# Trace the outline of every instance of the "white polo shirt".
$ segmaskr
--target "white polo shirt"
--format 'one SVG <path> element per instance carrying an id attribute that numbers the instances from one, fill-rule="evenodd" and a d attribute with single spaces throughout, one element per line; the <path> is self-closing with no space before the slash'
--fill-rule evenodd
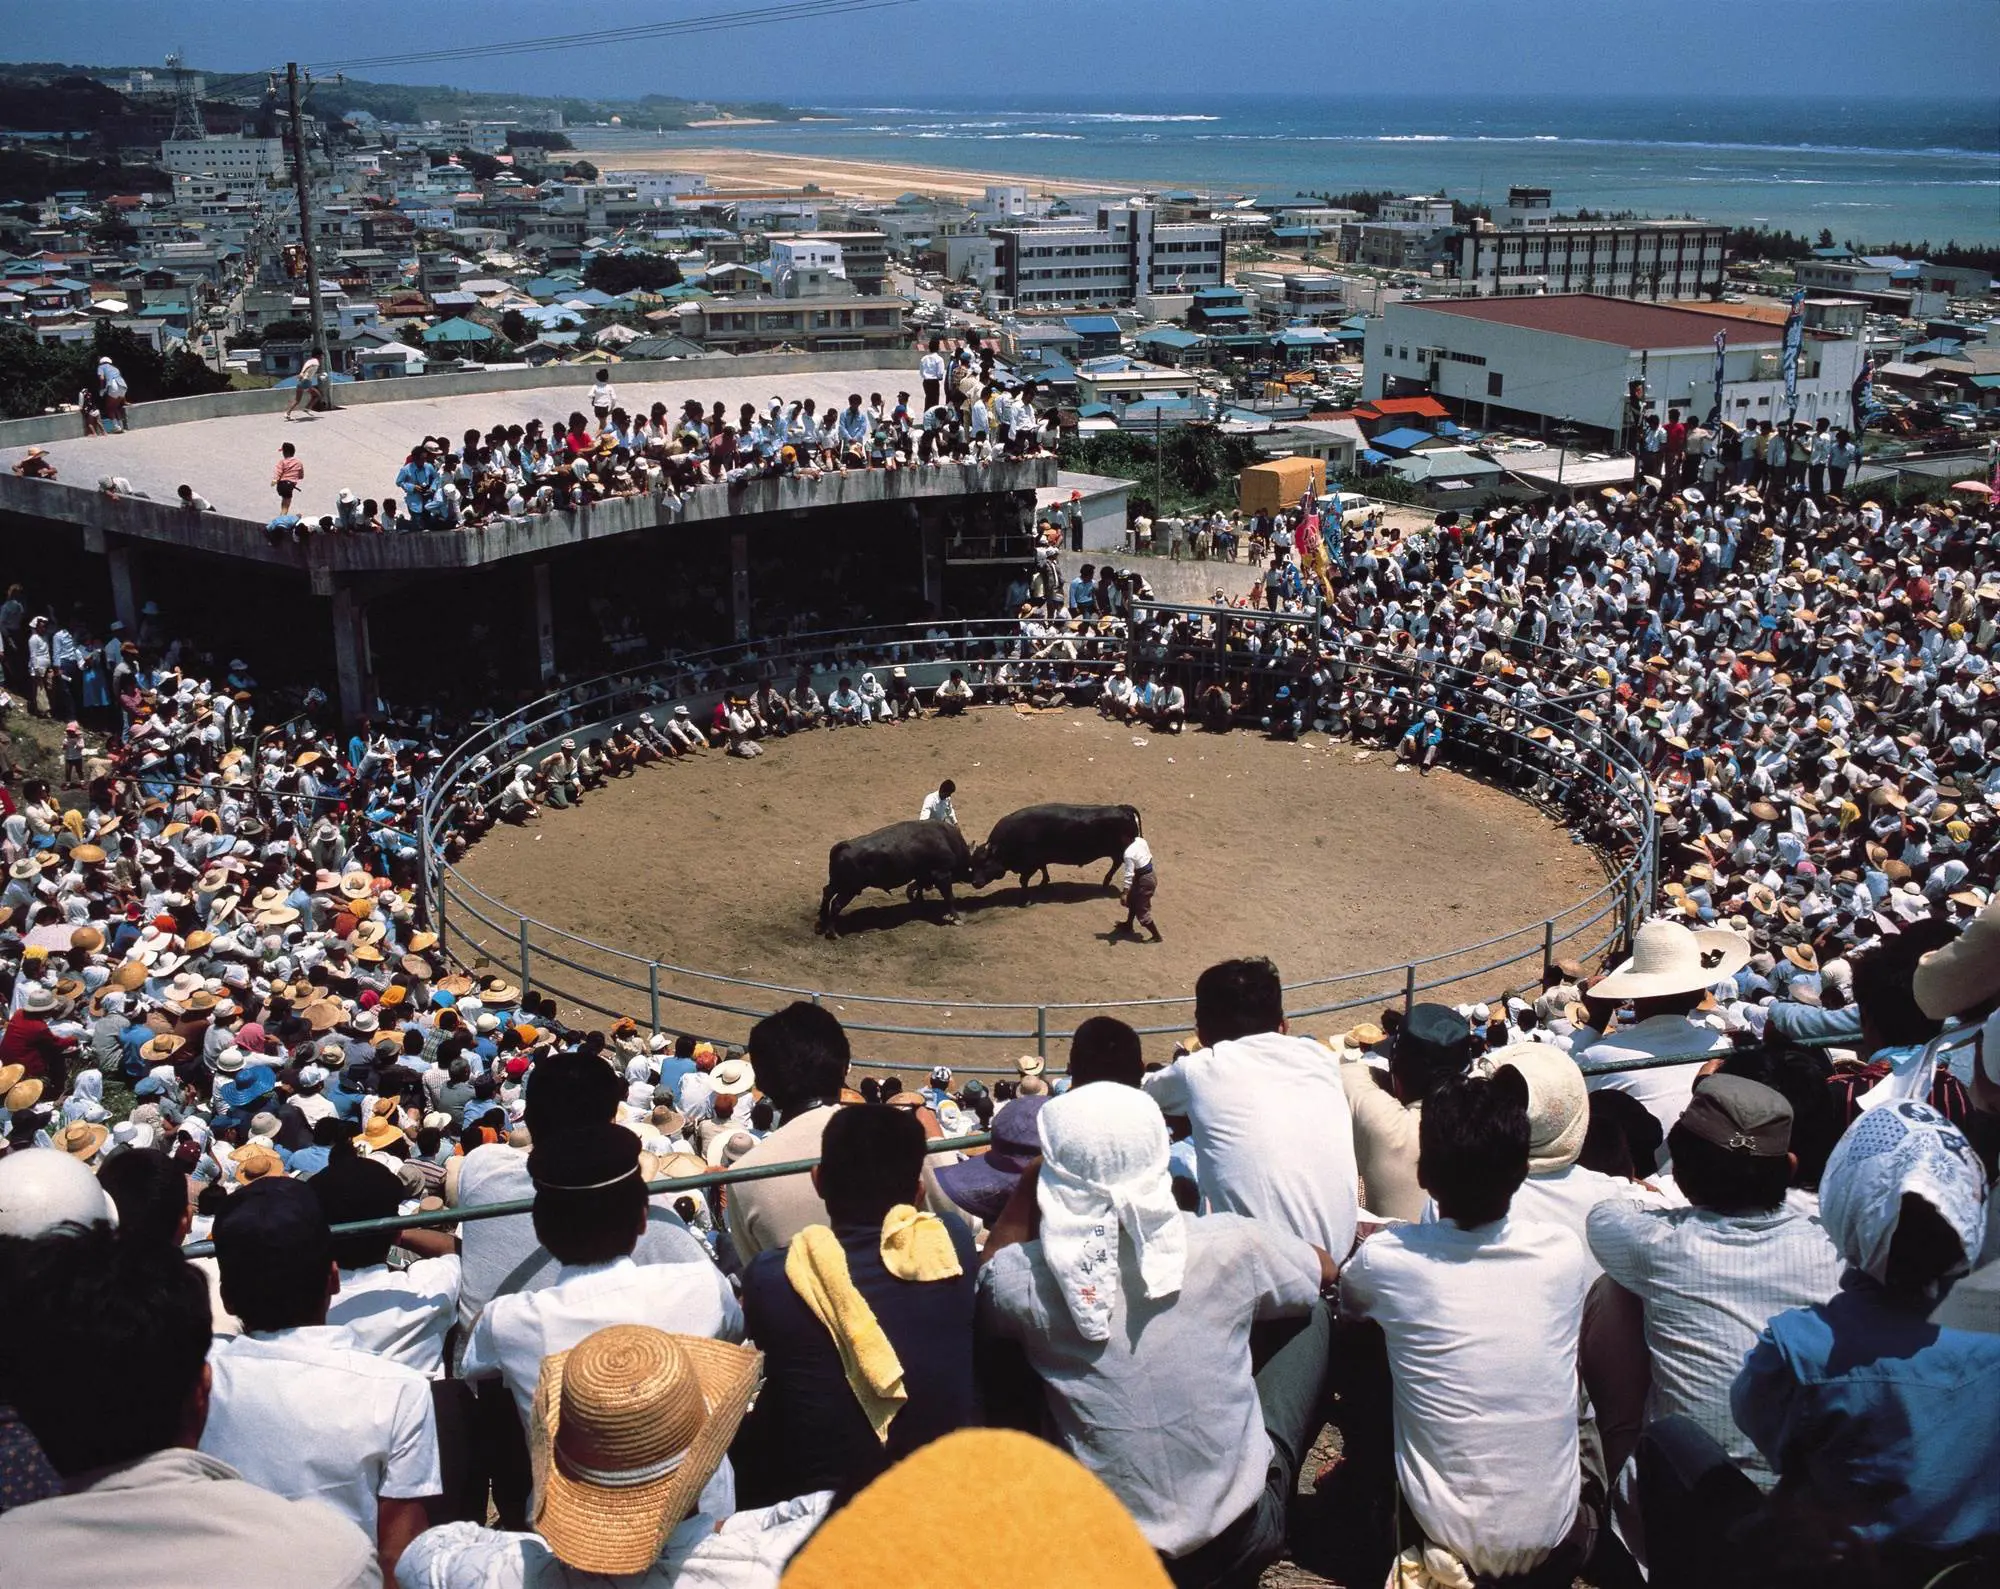
<path id="1" fill-rule="evenodd" d="M 1198 1183 L 1205 1210 L 1234 1212 L 1272 1223 L 1322 1248 L 1339 1261 L 1352 1246 L 1357 1222 L 1358 1180 L 1351 1116 L 1337 1058 L 1324 1044 L 1269 1031 L 1195 1051 L 1145 1079 L 1144 1088 L 1166 1115 L 1189 1118 L 1198 1162 Z"/>
<path id="2" fill-rule="evenodd" d="M 229 1463 L 245 1479 L 289 1499 L 322 1501 L 376 1539 L 378 1501 L 432 1496 L 443 1492 L 430 1387 L 419 1373 L 364 1350 L 354 1333 L 342 1326 L 311 1326 L 217 1340 L 208 1354 L 213 1380 L 209 1415 L 198 1449 Z"/>
<path id="3" fill-rule="evenodd" d="M 340 1292 L 331 1299 L 327 1322 L 351 1328 L 366 1350 L 412 1369 L 430 1379 L 442 1379 L 444 1340 L 455 1318 L 461 1274 L 460 1258 L 453 1255 L 420 1260 L 400 1270 L 381 1264 L 340 1271 Z"/>
<path id="4" fill-rule="evenodd" d="M 461 1372 L 466 1380 L 499 1375 L 514 1398 L 524 1428 L 528 1428 L 543 1357 L 572 1348 L 597 1330 L 620 1324 L 644 1324 L 667 1332 L 742 1341 L 744 1330 L 742 1309 L 721 1273 L 706 1256 L 695 1262 L 640 1265 L 625 1255 L 603 1265 L 562 1265 L 553 1283 L 540 1290 L 499 1295 L 486 1304 L 463 1355 Z"/>
<path id="5" fill-rule="evenodd" d="M 1479 1578 L 1520 1574 L 1538 1566 L 1570 1530 L 1580 1495 L 1576 1353 L 1587 1281 L 1584 1245 L 1566 1228 L 1506 1218 L 1467 1231 L 1449 1220 L 1387 1229 L 1365 1241 L 1342 1272 L 1342 1314 L 1375 1319 L 1385 1331 L 1393 1380 L 1397 1472 L 1404 1495 L 1428 1538 L 1455 1551 Z"/>

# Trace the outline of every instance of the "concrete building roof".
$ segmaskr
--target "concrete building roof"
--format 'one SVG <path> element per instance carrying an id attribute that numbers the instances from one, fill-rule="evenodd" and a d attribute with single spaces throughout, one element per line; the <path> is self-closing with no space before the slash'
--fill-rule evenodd
<path id="1" fill-rule="evenodd" d="M 1732 346 L 1775 344 L 1781 340 L 1781 328 L 1768 333 L 1746 332 L 1743 319 L 1683 308 L 1589 294 L 1556 294 L 1467 300 L 1421 300 L 1406 307 L 1640 350 L 1691 348 L 1711 344 L 1717 331 L 1729 332 Z"/>

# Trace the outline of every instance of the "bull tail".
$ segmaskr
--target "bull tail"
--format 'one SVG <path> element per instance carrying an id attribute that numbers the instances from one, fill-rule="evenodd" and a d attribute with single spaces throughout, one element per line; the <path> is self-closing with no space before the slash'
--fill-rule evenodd
<path id="1" fill-rule="evenodd" d="M 1143 836 L 1143 825 L 1141 815 L 1137 807 L 1128 804 L 1122 808 L 1126 812 L 1132 817 L 1138 835 Z"/>

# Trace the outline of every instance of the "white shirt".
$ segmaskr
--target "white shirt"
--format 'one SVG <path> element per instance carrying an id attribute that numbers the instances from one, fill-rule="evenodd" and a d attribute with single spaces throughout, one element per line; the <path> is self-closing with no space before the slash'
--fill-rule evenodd
<path id="1" fill-rule="evenodd" d="M 1723 1215 L 1692 1207 L 1657 1209 L 1618 1200 L 1602 1204 L 1588 1216 L 1588 1240 L 1605 1274 L 1645 1302 L 1645 1331 L 1653 1370 L 1646 1420 L 1680 1414 L 1690 1417 L 1721 1444 L 1732 1460 L 1767 1490 L 1776 1477 L 1750 1440 L 1736 1428 L 1730 1406 L 1730 1388 L 1761 1331 L 1778 1312 L 1828 1302 L 1838 1289 L 1844 1265 L 1818 1216 L 1789 1201 L 1767 1214 Z"/>
<path id="2" fill-rule="evenodd" d="M 947 822 L 956 825 L 956 814 L 951 798 L 935 790 L 924 797 L 918 820 Z"/>
<path id="3" fill-rule="evenodd" d="M 1552 1224 L 1570 1230 L 1584 1246 L 1589 1281 L 1593 1282 L 1603 1271 L 1588 1247 L 1587 1221 L 1590 1211 L 1603 1201 L 1619 1198 L 1654 1206 L 1666 1206 L 1661 1196 L 1638 1183 L 1573 1164 L 1561 1170 L 1543 1174 L 1533 1174 L 1514 1192 L 1508 1216 L 1518 1223 Z M 1434 1202 L 1426 1199 L 1421 1221 L 1430 1225 L 1439 1221 Z"/>
<path id="4" fill-rule="evenodd" d="M 327 1322 L 351 1329 L 366 1350 L 415 1370 L 431 1380 L 443 1378 L 443 1343 L 455 1316 L 462 1269 L 458 1255 L 420 1260 L 399 1271 L 382 1264 L 340 1271 L 340 1291 L 330 1302 Z"/>
<path id="5" fill-rule="evenodd" d="M 1129 890 L 1138 871 L 1153 866 L 1153 856 L 1149 846 L 1142 836 L 1137 836 L 1125 850 L 1122 859 L 1118 882 L 1121 891 Z M 1133 688 L 1128 682 L 1127 690 L 1132 692 Z"/>
<path id="6" fill-rule="evenodd" d="M 722 1517 L 699 1510 L 670 1532 L 655 1563 L 640 1573 L 616 1578 L 619 1589 L 775 1589 L 784 1568 L 829 1513 L 834 1492 L 826 1491 Z M 564 1565 L 539 1535 L 506 1533 L 459 1521 L 434 1528 L 417 1537 L 399 1560 L 395 1577 L 400 1589 L 597 1589 L 613 1580 Z"/>
<path id="7" fill-rule="evenodd" d="M 354 1332 L 340 1326 L 311 1326 L 217 1340 L 208 1354 L 213 1380 L 209 1414 L 198 1449 L 231 1464 L 244 1479 L 289 1499 L 322 1501 L 376 1539 L 379 1500 L 425 1497 L 443 1492 L 430 1387 L 419 1373 L 363 1350 Z"/>
<path id="8" fill-rule="evenodd" d="M 1185 1116 L 1191 1121 L 1204 1209 L 1231 1211 L 1273 1223 L 1341 1259 L 1352 1246 L 1357 1221 L 1358 1179 L 1350 1111 L 1336 1055 L 1319 1043 L 1270 1031 L 1230 1041 L 1188 1055 L 1145 1079 L 1144 1088 L 1167 1116 Z"/>
<path id="9" fill-rule="evenodd" d="M 1477 1576 L 1494 1578 L 1530 1571 L 1565 1537 L 1574 1520 L 1580 1492 L 1576 1353 L 1587 1281 L 1583 1245 L 1568 1230 L 1509 1217 L 1468 1231 L 1450 1221 L 1386 1229 L 1364 1242 L 1342 1272 L 1342 1313 L 1373 1318 L 1384 1328 L 1393 1379 L 1397 1471 L 1404 1495 L 1427 1537 L 1455 1552 Z"/>
<path id="10" fill-rule="evenodd" d="M 1579 1057 L 1589 1091 L 1618 1090 L 1635 1096 L 1659 1122 L 1664 1133 L 1671 1130 L 1691 1100 L 1694 1084 L 1705 1058 L 1695 1058 L 1688 1063 L 1623 1072 L 1593 1073 L 1591 1067 L 1612 1061 L 1682 1054 L 1705 1056 L 1729 1051 L 1732 1041 L 1718 1026 L 1700 1018 L 1662 1013 L 1620 1029 L 1589 1047 Z"/>
<path id="11" fill-rule="evenodd" d="M 526 1428 L 544 1356 L 572 1348 L 598 1329 L 617 1324 L 645 1324 L 664 1331 L 738 1341 L 743 1338 L 743 1313 L 725 1279 L 712 1263 L 638 1264 L 628 1255 L 600 1265 L 562 1265 L 554 1282 L 542 1290 L 497 1296 L 486 1304 L 463 1356 L 462 1373 L 466 1379 L 501 1376 L 515 1400 Z"/>

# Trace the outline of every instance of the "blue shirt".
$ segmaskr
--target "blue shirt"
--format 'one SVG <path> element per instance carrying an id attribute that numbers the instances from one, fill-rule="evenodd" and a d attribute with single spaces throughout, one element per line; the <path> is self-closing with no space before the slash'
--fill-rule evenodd
<path id="1" fill-rule="evenodd" d="M 1760 1335 L 1732 1389 L 1733 1418 L 1780 1475 L 1780 1489 L 1806 1489 L 1831 1514 L 1849 1521 L 1864 1540 L 1947 1549 L 2000 1534 L 2000 1417 L 2000 1336 L 1944 1328 L 1927 1322 L 1930 1301 L 1904 1298 L 1851 1269 L 1831 1302 L 1777 1315 Z"/>
<path id="2" fill-rule="evenodd" d="M 331 1153 L 331 1148 L 315 1145 L 297 1151 L 291 1154 L 288 1161 L 288 1168 L 297 1176 L 302 1178 L 312 1176 L 327 1167 Z"/>

